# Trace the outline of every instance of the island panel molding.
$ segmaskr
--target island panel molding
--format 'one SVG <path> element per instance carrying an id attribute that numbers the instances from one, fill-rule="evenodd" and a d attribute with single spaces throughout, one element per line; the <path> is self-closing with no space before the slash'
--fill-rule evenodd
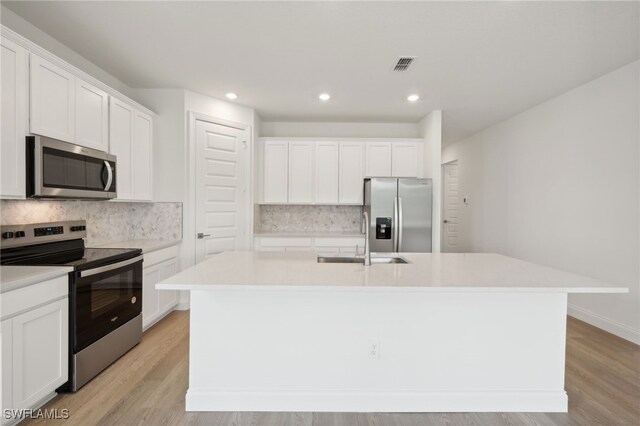
<path id="1" fill-rule="evenodd" d="M 239 289 L 215 291 L 193 291 L 191 297 L 191 336 L 189 389 L 186 396 L 186 410 L 192 411 L 459 412 L 567 412 L 567 396 L 564 390 L 564 365 L 566 314 L 566 293 L 407 293 L 274 290 L 270 292 Z"/>

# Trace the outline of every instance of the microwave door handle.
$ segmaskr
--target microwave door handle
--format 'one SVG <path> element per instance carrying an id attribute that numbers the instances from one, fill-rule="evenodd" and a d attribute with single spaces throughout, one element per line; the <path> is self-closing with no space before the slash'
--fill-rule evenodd
<path id="1" fill-rule="evenodd" d="M 113 172 L 110 163 L 106 160 L 104 160 L 104 164 L 107 171 L 108 176 L 107 178 L 107 182 L 105 186 L 104 191 L 108 191 L 111 186 L 113 179 Z"/>

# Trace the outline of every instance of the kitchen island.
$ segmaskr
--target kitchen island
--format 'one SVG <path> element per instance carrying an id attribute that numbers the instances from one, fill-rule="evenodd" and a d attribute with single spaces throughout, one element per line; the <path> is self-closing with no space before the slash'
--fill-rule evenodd
<path id="1" fill-rule="evenodd" d="M 567 397 L 564 387 L 567 293 L 612 293 L 629 291 L 589 278 L 495 254 L 401 254 L 408 264 L 380 264 L 318 263 L 316 254 L 299 252 L 227 252 L 212 257 L 156 285 L 158 289 L 191 291 L 189 381 L 186 402 L 187 411 L 338 411 L 359 412 L 522 411 L 567 412 Z"/>

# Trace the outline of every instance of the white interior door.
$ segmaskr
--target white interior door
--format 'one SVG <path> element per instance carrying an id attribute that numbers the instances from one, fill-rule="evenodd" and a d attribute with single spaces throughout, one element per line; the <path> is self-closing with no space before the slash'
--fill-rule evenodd
<path id="1" fill-rule="evenodd" d="M 196 263 L 212 255 L 225 251 L 241 250 L 245 248 L 246 216 L 245 195 L 248 183 L 245 178 L 245 168 L 248 164 L 248 143 L 250 139 L 249 128 L 243 129 L 204 121 L 196 120 L 195 132 L 196 140 L 196 231 L 198 235 L 196 241 Z"/>
<path id="2" fill-rule="evenodd" d="M 458 166 L 457 161 L 443 165 L 443 188 L 444 196 L 442 234 L 442 252 L 459 252 L 459 187 Z"/>

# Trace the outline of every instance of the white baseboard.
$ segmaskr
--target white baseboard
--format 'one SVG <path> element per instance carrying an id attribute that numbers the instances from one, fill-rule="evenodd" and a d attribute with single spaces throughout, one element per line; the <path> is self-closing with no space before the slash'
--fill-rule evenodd
<path id="1" fill-rule="evenodd" d="M 184 311 L 185 310 L 189 310 L 190 308 L 190 301 L 188 300 L 181 300 L 174 308 L 174 310 Z"/>
<path id="2" fill-rule="evenodd" d="M 568 308 L 568 314 L 573 317 L 599 328 L 631 342 L 640 345 L 640 330 L 634 329 L 624 324 L 617 322 L 588 310 L 569 303 Z"/>
<path id="3" fill-rule="evenodd" d="M 204 389 L 188 389 L 186 397 L 186 411 L 243 411 L 338 412 L 568 412 L 568 399 L 565 391 L 535 391 L 531 392 L 517 391 L 448 391 L 408 392 L 336 391 L 224 391 Z"/>

